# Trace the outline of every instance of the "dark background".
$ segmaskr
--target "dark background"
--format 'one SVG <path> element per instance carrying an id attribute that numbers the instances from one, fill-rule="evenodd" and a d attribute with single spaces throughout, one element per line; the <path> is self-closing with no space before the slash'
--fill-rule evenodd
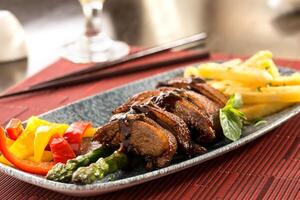
<path id="1" fill-rule="evenodd" d="M 269 1 L 257 0 L 163 0 L 107 0 L 104 7 L 105 14 L 104 19 L 105 30 L 114 38 L 136 46 L 152 46 L 203 31 L 209 33 L 208 48 L 213 52 L 219 52 L 233 54 L 243 54 L 250 55 L 261 49 L 270 49 L 276 57 L 300 59 L 300 13 L 293 11 L 285 3 L 274 9 L 268 5 Z M 22 23 L 27 34 L 28 59 L 9 63 L 0 63 L 0 91 L 18 82 L 27 76 L 35 73 L 52 62 L 58 59 L 60 46 L 66 42 L 79 36 L 83 31 L 83 19 L 78 1 L 72 0 L 0 0 L 0 9 L 6 9 L 12 11 Z"/>

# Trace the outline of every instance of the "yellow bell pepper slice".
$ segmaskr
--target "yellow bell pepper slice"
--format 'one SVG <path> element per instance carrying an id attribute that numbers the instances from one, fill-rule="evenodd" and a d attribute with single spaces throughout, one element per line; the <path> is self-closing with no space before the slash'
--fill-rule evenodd
<path id="1" fill-rule="evenodd" d="M 87 128 L 87 130 L 83 133 L 82 137 L 93 137 L 95 133 L 97 130 L 97 129 L 98 128 L 91 127 Z"/>
<path id="2" fill-rule="evenodd" d="M 44 162 L 48 162 L 53 161 L 53 156 L 51 151 L 48 151 L 46 149 L 43 153 L 41 161 Z M 35 162 L 34 157 L 35 156 L 32 156 L 27 159 L 34 162 Z"/>
<path id="3" fill-rule="evenodd" d="M 65 132 L 68 127 L 68 125 L 66 124 L 52 124 L 50 125 L 42 126 L 38 127 L 35 133 L 34 144 L 34 161 L 37 162 L 41 162 L 42 160 L 43 155 L 44 151 L 50 140 L 53 135 L 58 134 L 62 136 Z"/>
<path id="4" fill-rule="evenodd" d="M 15 141 L 7 137 L 6 139 L 6 143 L 9 148 Z"/>
<path id="5" fill-rule="evenodd" d="M 17 157 L 21 159 L 25 159 L 33 155 L 33 147 L 35 132 L 38 127 L 43 125 L 47 125 L 51 124 L 50 122 L 43 120 L 40 119 L 34 116 L 28 119 L 27 124 L 27 125 L 24 131 L 17 139 L 9 148 L 9 151 Z M 2 162 L 9 163 L 2 155 L 0 158 L 0 162 Z"/>

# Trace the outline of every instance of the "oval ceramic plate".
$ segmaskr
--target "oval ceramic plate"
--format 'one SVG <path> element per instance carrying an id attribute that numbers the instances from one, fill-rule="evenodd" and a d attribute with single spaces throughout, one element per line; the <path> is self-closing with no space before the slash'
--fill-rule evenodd
<path id="1" fill-rule="evenodd" d="M 266 118 L 267 123 L 257 128 L 251 126 L 244 129 L 241 139 L 235 142 L 230 142 L 226 140 L 219 142 L 211 147 L 207 153 L 190 159 L 183 157 L 176 157 L 170 166 L 150 172 L 145 171 L 142 167 L 138 167 L 132 171 L 128 172 L 119 171 L 94 184 L 81 186 L 81 185 L 59 183 L 47 180 L 43 177 L 29 174 L 2 164 L 0 164 L 0 170 L 9 175 L 25 182 L 51 190 L 74 196 L 90 196 L 113 191 L 139 184 L 171 174 L 201 163 L 226 153 L 246 144 L 260 137 L 300 112 L 300 105 L 297 104 L 273 115 Z M 182 69 L 165 73 L 139 81 L 84 99 L 41 115 L 42 118 L 55 122 L 71 123 L 80 120 L 92 121 L 96 127 L 108 121 L 111 114 L 111 110 L 126 101 L 132 95 L 142 91 L 154 88 L 157 82 L 167 80 L 172 77 L 182 75 Z M 283 73 L 290 73 L 291 70 L 285 68 L 280 71 Z"/>

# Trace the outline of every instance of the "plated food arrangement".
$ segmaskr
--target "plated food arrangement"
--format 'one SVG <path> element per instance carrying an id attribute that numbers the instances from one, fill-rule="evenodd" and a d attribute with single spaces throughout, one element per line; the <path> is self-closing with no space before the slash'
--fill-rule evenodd
<path id="1" fill-rule="evenodd" d="M 243 136 L 245 126 L 254 126 L 258 127 L 265 123 L 264 117 L 288 107 L 300 101 L 300 92 L 299 88 L 300 78 L 298 73 L 283 76 L 279 74 L 278 69 L 272 60 L 270 52 L 262 51 L 245 61 L 234 60 L 223 63 L 208 63 L 185 68 L 183 76 L 165 79 L 156 83 L 156 89 L 141 90 L 116 106 L 112 106 L 112 115 L 108 121 L 97 128 L 93 127 L 90 122 L 78 121 L 70 125 L 63 123 L 53 123 L 34 117 L 29 119 L 24 129 L 20 121 L 14 119 L 5 129 L 1 129 L 0 136 L 2 156 L 0 162 L 10 165 L 24 171 L 45 176 L 48 180 L 79 185 L 95 183 L 120 170 L 129 174 L 138 166 L 143 166 L 145 173 L 162 168 L 168 169 L 178 157 L 192 161 L 204 155 L 210 155 L 213 149 L 217 149 L 216 144 L 225 146 L 232 141 L 238 141 Z M 81 150 L 85 143 L 94 145 L 88 145 L 89 153 Z"/>

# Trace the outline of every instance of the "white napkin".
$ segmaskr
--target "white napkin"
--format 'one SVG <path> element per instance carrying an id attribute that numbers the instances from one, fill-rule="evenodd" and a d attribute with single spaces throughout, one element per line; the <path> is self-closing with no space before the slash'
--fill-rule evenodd
<path id="1" fill-rule="evenodd" d="M 27 53 L 26 48 L 25 38 L 25 34 L 23 28 L 18 20 L 11 12 L 4 10 L 0 10 L 0 62 L 5 62 L 17 60 L 26 57 Z"/>

